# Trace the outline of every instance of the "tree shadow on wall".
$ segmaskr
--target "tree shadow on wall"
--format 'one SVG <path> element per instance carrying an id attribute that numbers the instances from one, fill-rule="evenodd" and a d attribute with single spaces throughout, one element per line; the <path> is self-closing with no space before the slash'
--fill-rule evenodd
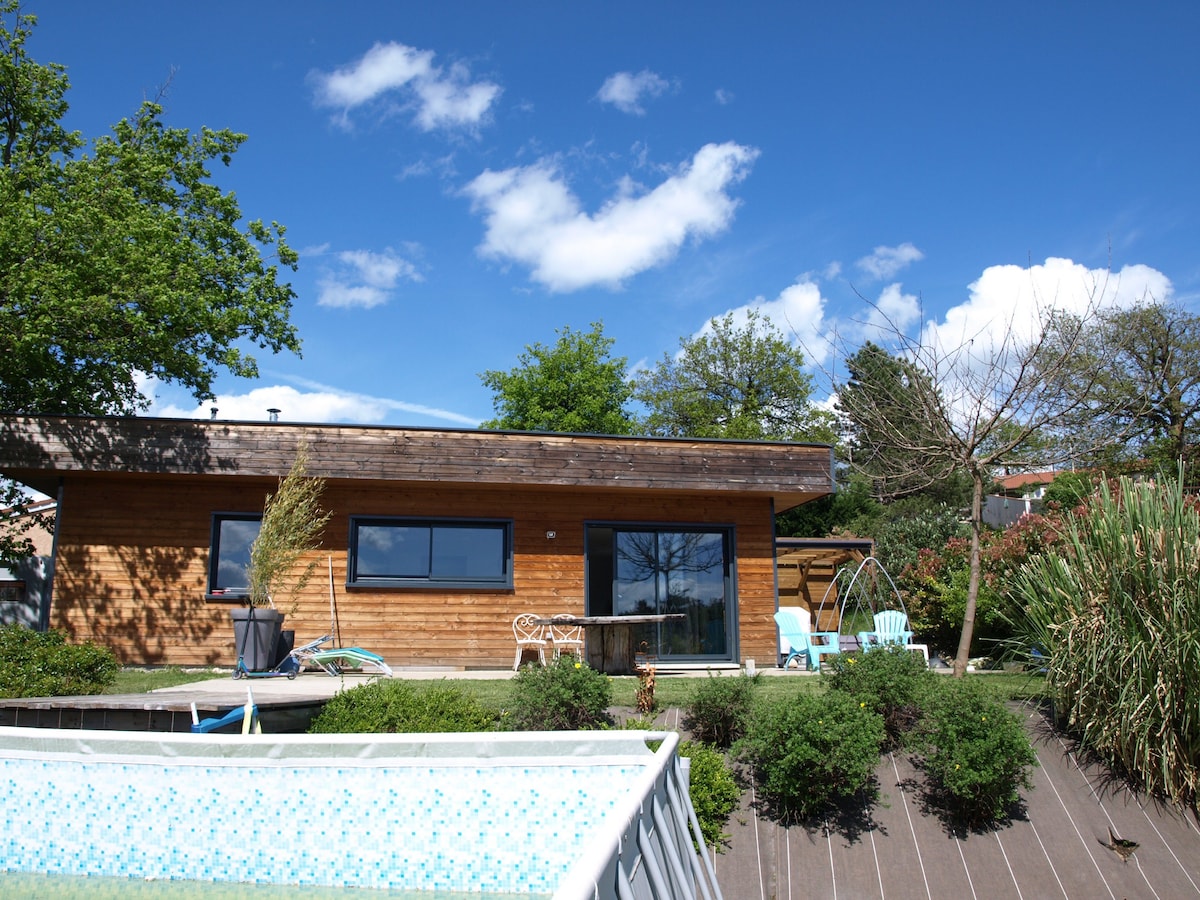
<path id="1" fill-rule="evenodd" d="M 110 646 L 126 664 L 159 664 L 180 658 L 180 648 L 187 648 L 201 664 L 211 665 L 226 662 L 223 646 L 211 645 L 211 637 L 219 628 L 228 628 L 224 608 L 205 603 L 202 584 L 195 584 L 196 564 L 204 554 L 199 548 L 157 547 L 116 547 L 114 557 L 106 557 L 107 571 L 100 578 L 101 560 L 90 548 L 74 548 L 59 566 L 60 587 L 55 589 L 78 599 L 72 605 L 72 620 L 84 624 L 88 635 L 79 635 Z M 73 632 L 69 621 L 62 619 L 58 602 L 54 602 L 54 624 Z M 114 561 L 119 561 L 120 573 L 112 572 Z"/>

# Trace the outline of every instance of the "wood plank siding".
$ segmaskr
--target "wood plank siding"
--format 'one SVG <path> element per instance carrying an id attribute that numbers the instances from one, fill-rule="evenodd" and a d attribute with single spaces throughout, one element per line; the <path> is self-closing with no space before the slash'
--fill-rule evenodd
<path id="1" fill-rule="evenodd" d="M 392 666 L 429 665 L 488 668 L 512 665 L 512 619 L 517 613 L 584 613 L 584 527 L 593 522 L 730 526 L 734 536 L 736 586 L 734 639 L 739 658 L 774 659 L 776 595 L 774 513 L 832 491 L 831 453 L 826 446 L 441 430 L 125 418 L 7 418 L 0 421 L 0 473 L 60 497 L 51 625 L 108 645 L 127 663 L 232 665 L 236 658 L 227 604 L 205 602 L 213 512 L 261 512 L 263 499 L 289 467 L 299 441 L 309 445 L 310 473 L 327 479 L 322 505 L 335 512 L 323 535 L 316 573 L 286 623 L 301 643 L 329 631 L 331 578 L 341 642 L 380 652 Z M 346 577 L 350 517 L 357 515 L 494 518 L 513 521 L 513 585 L 511 589 L 347 588 Z"/>

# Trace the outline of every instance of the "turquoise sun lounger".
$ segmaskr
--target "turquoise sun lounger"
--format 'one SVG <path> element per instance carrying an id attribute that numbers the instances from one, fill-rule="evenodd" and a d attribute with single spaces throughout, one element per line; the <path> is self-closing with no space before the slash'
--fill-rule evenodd
<path id="1" fill-rule="evenodd" d="M 332 676 L 341 675 L 344 668 L 370 668 L 390 678 L 393 674 L 381 655 L 356 647 L 345 647 L 323 650 L 311 650 L 297 655 L 300 663 L 311 663 L 319 667 Z"/>

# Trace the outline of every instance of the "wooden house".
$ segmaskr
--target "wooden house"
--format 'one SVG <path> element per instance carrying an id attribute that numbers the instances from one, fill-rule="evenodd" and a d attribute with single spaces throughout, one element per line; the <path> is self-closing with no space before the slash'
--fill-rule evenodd
<path id="1" fill-rule="evenodd" d="M 276 488 L 302 442 L 308 447 L 309 474 L 326 479 L 322 505 L 333 512 L 315 558 L 318 570 L 285 620 L 298 644 L 333 630 L 341 646 L 361 646 L 383 655 L 391 666 L 511 667 L 514 653 L 513 619 L 518 613 L 607 615 L 683 613 L 685 618 L 647 625 L 639 638 L 663 666 L 705 666 L 774 659 L 779 645 L 772 617 L 778 603 L 774 515 L 834 490 L 832 449 L 824 445 L 210 420 L 9 416 L 0 420 L 0 472 L 58 500 L 48 625 L 112 647 L 127 664 L 231 665 L 237 660 L 229 609 L 242 604 L 248 553 L 267 494 Z"/>

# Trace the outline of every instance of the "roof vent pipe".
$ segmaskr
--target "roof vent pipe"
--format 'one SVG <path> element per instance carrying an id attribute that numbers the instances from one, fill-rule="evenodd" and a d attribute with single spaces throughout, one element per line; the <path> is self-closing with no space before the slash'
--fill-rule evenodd
<path id="1" fill-rule="evenodd" d="M 214 406 L 210 408 L 210 419 L 214 421 L 217 417 L 218 411 L 218 407 Z"/>
<path id="2" fill-rule="evenodd" d="M 279 418 L 279 414 L 281 410 L 277 408 L 270 408 L 267 410 L 269 417 L 269 422 L 278 422 Z"/>

